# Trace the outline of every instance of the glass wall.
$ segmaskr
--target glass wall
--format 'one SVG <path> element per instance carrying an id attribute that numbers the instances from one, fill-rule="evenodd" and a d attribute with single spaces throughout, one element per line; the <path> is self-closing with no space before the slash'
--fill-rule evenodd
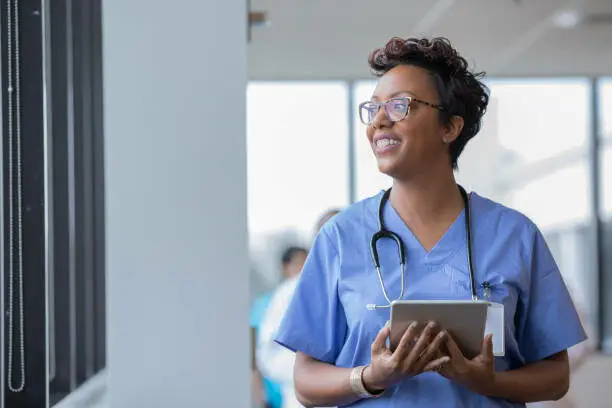
<path id="1" fill-rule="evenodd" d="M 493 80 L 489 82 L 492 100 L 497 101 L 498 117 L 498 138 L 501 146 L 511 154 L 512 160 L 510 164 L 517 166 L 534 163 L 552 158 L 573 149 L 586 149 L 589 129 L 589 82 L 583 79 L 539 80 Z"/>
<path id="2" fill-rule="evenodd" d="M 388 188 L 391 183 L 391 179 L 378 171 L 376 160 L 366 136 L 366 127 L 360 120 L 357 106 L 362 102 L 370 99 L 376 85 L 376 81 L 360 81 L 354 84 L 353 95 L 355 106 L 351 114 L 351 118 L 354 124 L 354 132 L 352 136 L 354 140 L 355 150 L 355 183 L 356 199 L 360 200 L 376 194 L 382 189 Z"/>
<path id="3" fill-rule="evenodd" d="M 599 293 L 606 294 L 612 290 L 612 251 L 608 250 L 612 247 L 612 78 L 607 78 L 599 81 L 599 103 L 600 155 L 600 215 L 602 222 L 602 243 L 603 253 L 600 258 L 603 262 L 599 284 L 603 288 Z M 601 303 L 602 308 L 603 338 L 603 345 L 606 351 L 612 351 L 612 300 L 607 296 L 602 296 Z"/>
<path id="4" fill-rule="evenodd" d="M 612 221 L 612 145 L 611 140 L 606 140 L 601 153 L 601 195 L 602 205 L 601 203 L 602 212 L 601 216 L 604 221 Z"/>
<path id="5" fill-rule="evenodd" d="M 598 272 L 593 253 L 593 213 L 590 151 L 591 121 L 591 81 L 584 78 L 559 79 L 491 79 L 487 83 L 491 91 L 491 100 L 479 135 L 470 142 L 459 161 L 458 180 L 467 187 L 526 214 L 543 232 L 588 326 L 594 331 L 597 325 L 597 309 L 600 305 L 597 295 Z M 278 268 L 273 249 L 292 240 L 309 244 L 315 219 L 327 208 L 347 206 L 352 186 L 357 201 L 371 196 L 390 185 L 390 178 L 380 173 L 358 115 L 357 104 L 370 98 L 376 85 L 374 79 L 352 82 L 251 83 L 248 93 L 249 223 L 255 269 L 269 282 L 276 281 L 272 271 Z M 601 107 L 599 114 L 603 138 L 601 191 L 603 214 L 606 220 L 612 219 L 612 80 L 603 80 L 600 85 Z M 353 145 L 353 157 L 349 158 L 350 151 L 349 136 Z"/>
<path id="6" fill-rule="evenodd" d="M 294 244 L 309 245 L 317 219 L 326 209 L 346 206 L 349 202 L 348 173 L 348 88 L 345 82 L 254 82 L 249 85 L 247 99 L 248 197 L 248 214 L 251 245 L 255 260 L 254 267 L 262 278 L 264 287 L 275 283 L 279 277 L 280 252 L 284 245 Z"/>
<path id="7" fill-rule="evenodd" d="M 495 115 L 485 115 L 485 127 L 490 120 L 496 122 L 488 137 L 495 138 L 498 168 L 493 170 L 496 198 L 531 217 L 541 228 L 547 229 L 575 223 L 587 222 L 589 214 L 588 166 L 589 104 L 589 85 L 586 80 L 578 79 L 560 80 L 504 80 L 490 81 L 491 101 L 495 108 Z M 571 185 L 576 194 L 564 194 L 564 187 Z M 560 210 L 550 211 L 556 207 Z"/>
<path id="8" fill-rule="evenodd" d="M 608 78 L 600 81 L 599 85 L 600 107 L 599 117 L 601 118 L 600 126 L 601 154 L 601 200 L 602 218 L 607 221 L 612 220 L 612 78 Z"/>
<path id="9" fill-rule="evenodd" d="M 597 304 L 595 295 L 597 275 L 596 264 L 587 260 L 592 257 L 589 235 L 589 227 L 591 219 L 591 193 L 589 152 L 590 118 L 590 83 L 585 79 L 574 79 L 536 80 L 523 79 L 519 80 L 493 80 L 489 82 L 494 115 L 486 116 L 485 122 L 494 122 L 487 135 L 495 139 L 498 168 L 485 174 L 492 179 L 493 198 L 527 215 L 543 232 L 576 302 L 590 329 L 596 326 Z"/>
<path id="10" fill-rule="evenodd" d="M 603 138 L 612 139 L 612 78 L 606 78 L 601 80 L 599 84 L 600 106 L 599 116 L 601 121 L 601 135 Z"/>

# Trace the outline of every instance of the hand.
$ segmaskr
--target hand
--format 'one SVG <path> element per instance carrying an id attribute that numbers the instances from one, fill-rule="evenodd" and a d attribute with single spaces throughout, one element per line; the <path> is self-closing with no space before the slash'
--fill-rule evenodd
<path id="1" fill-rule="evenodd" d="M 390 333 L 390 329 L 388 325 L 379 332 L 371 347 L 371 363 L 363 372 L 364 385 L 371 391 L 380 391 L 406 378 L 417 375 L 424 371 L 432 370 L 451 360 L 448 356 L 439 356 L 438 354 L 444 339 L 447 335 L 437 327 L 434 323 L 430 322 L 421 333 L 417 336 L 417 323 L 413 322 L 403 335 L 395 351 L 391 352 L 386 346 L 386 341 Z"/>
<path id="2" fill-rule="evenodd" d="M 482 345 L 481 354 L 470 360 L 465 358 L 456 343 L 449 334 L 446 337 L 446 348 L 450 358 L 450 362 L 442 366 L 438 371 L 443 376 L 459 383 L 476 393 L 483 395 L 489 395 L 495 381 L 495 373 L 493 349 L 492 338 L 492 334 L 488 334 L 485 338 Z"/>

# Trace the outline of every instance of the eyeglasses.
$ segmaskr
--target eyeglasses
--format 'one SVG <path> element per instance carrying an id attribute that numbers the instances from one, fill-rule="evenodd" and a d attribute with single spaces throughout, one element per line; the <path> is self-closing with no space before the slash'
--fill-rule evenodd
<path id="1" fill-rule="evenodd" d="M 403 120 L 409 112 L 411 104 L 415 102 L 423 104 L 439 110 L 444 110 L 443 106 L 435 104 L 411 97 L 397 97 L 382 102 L 368 101 L 364 102 L 359 105 L 359 112 L 360 120 L 366 125 L 370 125 L 373 121 L 382 105 L 387 118 L 393 122 L 397 122 Z"/>

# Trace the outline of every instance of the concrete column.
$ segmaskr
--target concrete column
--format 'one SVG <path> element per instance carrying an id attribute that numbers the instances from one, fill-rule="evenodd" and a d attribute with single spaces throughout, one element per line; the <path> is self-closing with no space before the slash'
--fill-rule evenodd
<path id="1" fill-rule="evenodd" d="M 107 253 L 108 344 L 109 398 L 112 408 L 155 407 L 247 407 L 250 402 L 249 376 L 248 275 L 246 192 L 245 90 L 247 81 L 246 40 L 246 1 L 182 0 L 103 0 Z"/>

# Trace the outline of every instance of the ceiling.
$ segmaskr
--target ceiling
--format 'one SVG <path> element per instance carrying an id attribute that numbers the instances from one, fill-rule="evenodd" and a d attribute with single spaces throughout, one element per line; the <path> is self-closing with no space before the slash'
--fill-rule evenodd
<path id="1" fill-rule="evenodd" d="M 267 11 L 269 25 L 253 28 L 249 51 L 250 79 L 276 80 L 283 79 L 361 79 L 370 77 L 367 62 L 368 52 L 382 45 L 392 36 L 446 36 L 460 52 L 478 70 L 485 70 L 489 77 L 528 76 L 597 76 L 612 75 L 612 0 L 368 0 L 251 0 L 251 11 Z M 597 17 L 606 22 L 582 22 L 572 25 L 578 16 Z M 558 19 L 559 13 L 568 10 L 579 14 L 566 14 L 565 19 Z M 560 21 L 572 26 L 564 29 L 559 25 Z"/>

